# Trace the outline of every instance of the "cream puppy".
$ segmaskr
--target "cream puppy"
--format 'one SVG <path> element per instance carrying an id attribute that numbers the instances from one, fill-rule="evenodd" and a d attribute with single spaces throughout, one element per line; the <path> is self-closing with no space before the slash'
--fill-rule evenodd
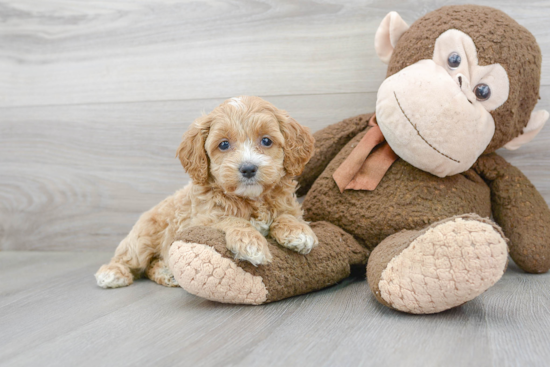
<path id="1" fill-rule="evenodd" d="M 129 285 L 143 273 L 159 284 L 169 286 L 178 286 L 167 264 L 169 249 L 177 232 L 191 226 L 209 226 L 223 230 L 226 234 L 227 247 L 235 254 L 236 259 L 246 260 L 255 265 L 266 265 L 272 260 L 265 236 L 270 236 L 281 245 L 303 254 L 309 253 L 318 243 L 315 234 L 302 218 L 302 210 L 295 197 L 296 183 L 294 177 L 300 174 L 314 152 L 314 140 L 308 129 L 300 125 L 285 112 L 258 97 L 241 96 L 227 100 L 208 114 L 197 119 L 185 134 L 177 152 L 180 161 L 192 180 L 189 184 L 141 216 L 128 235 L 118 246 L 110 263 L 102 266 L 95 275 L 98 285 L 104 288 L 115 288 Z"/>

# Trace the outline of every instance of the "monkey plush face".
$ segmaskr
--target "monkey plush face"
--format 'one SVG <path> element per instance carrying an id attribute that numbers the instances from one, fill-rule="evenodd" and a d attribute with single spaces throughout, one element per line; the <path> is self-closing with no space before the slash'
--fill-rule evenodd
<path id="1" fill-rule="evenodd" d="M 384 136 L 397 155 L 414 166 L 440 177 L 461 173 L 469 169 L 482 154 L 491 152 L 503 146 L 513 149 L 530 140 L 540 131 L 549 114 L 545 111 L 531 113 L 538 99 L 541 62 L 540 50 L 533 36 L 524 28 L 500 11 L 486 7 L 468 5 L 444 7 L 426 15 L 409 27 L 394 11 L 386 16 L 376 34 L 375 47 L 382 60 L 389 63 L 388 76 L 378 91 L 376 111 L 377 121 Z"/>

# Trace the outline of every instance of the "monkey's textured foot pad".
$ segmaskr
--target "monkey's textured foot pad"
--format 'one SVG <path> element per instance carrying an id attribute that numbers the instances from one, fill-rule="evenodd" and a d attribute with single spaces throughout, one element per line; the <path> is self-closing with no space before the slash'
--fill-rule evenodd
<path id="1" fill-rule="evenodd" d="M 465 215 L 452 218 L 436 223 L 421 231 L 403 231 L 387 238 L 372 253 L 366 270 L 370 287 L 378 300 L 389 307 L 405 312 L 417 314 L 426 314 L 440 312 L 460 305 L 478 296 L 496 283 L 502 277 L 507 265 L 508 249 L 506 240 L 500 228 L 490 221 L 474 215 Z"/>
<path id="2" fill-rule="evenodd" d="M 172 244 L 170 251 L 170 266 L 179 285 L 191 294 L 217 302 L 243 304 L 261 304 L 266 301 L 268 292 L 260 276 L 254 276 L 236 265 L 232 260 L 221 256 L 215 249 L 207 245 L 177 241 Z"/>

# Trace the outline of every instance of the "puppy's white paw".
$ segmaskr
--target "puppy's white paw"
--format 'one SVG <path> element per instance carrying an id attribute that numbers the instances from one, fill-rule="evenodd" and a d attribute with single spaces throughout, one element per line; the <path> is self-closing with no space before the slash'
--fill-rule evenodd
<path id="1" fill-rule="evenodd" d="M 97 285 L 103 288 L 115 288 L 124 287 L 130 285 L 133 281 L 133 277 L 129 269 L 120 264 L 116 263 L 109 263 L 111 264 L 104 265 L 99 269 L 95 275 Z"/>
<path id="2" fill-rule="evenodd" d="M 96 282 L 97 280 L 97 285 L 103 288 L 114 288 L 129 286 L 132 282 L 127 279 L 127 277 L 123 277 L 116 273 L 112 271 L 108 271 L 104 272 L 99 272 L 95 274 Z"/>
<path id="3" fill-rule="evenodd" d="M 282 221 L 271 227 L 271 236 L 282 246 L 304 255 L 310 253 L 312 249 L 318 245 L 318 241 L 317 237 L 311 228 L 304 222 L 298 222 L 294 219 L 290 220 Z"/>
<path id="4" fill-rule="evenodd" d="M 161 285 L 168 287 L 175 287 L 180 286 L 175 279 L 173 274 L 170 268 L 162 260 L 155 259 L 150 263 L 145 272 L 148 278 L 152 280 Z"/>
<path id="5" fill-rule="evenodd" d="M 235 256 L 235 259 L 244 260 L 249 262 L 256 266 L 268 264 L 271 260 L 271 255 L 268 249 L 266 252 L 251 245 L 248 245 L 244 251 L 234 252 Z"/>
<path id="6" fill-rule="evenodd" d="M 314 235 L 312 236 L 305 233 L 299 233 L 294 235 L 290 235 L 284 238 L 281 244 L 283 246 L 297 252 L 301 254 L 309 254 L 314 247 L 318 244 L 317 238 Z"/>
<path id="7" fill-rule="evenodd" d="M 157 278 L 153 279 L 154 280 L 159 284 L 168 287 L 178 287 L 179 285 L 171 271 L 168 267 L 164 267 L 157 272 Z"/>
<path id="8" fill-rule="evenodd" d="M 255 231 L 239 231 L 227 233 L 226 238 L 228 249 L 234 253 L 236 259 L 249 261 L 251 263 L 255 266 L 269 264 L 272 260 L 272 256 L 267 243 L 267 241 L 259 232 Z"/>

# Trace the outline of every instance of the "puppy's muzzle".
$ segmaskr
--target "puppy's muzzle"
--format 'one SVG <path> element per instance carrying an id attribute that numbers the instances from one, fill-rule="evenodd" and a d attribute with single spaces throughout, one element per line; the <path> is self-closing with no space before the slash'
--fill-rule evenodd
<path id="1" fill-rule="evenodd" d="M 240 173 L 241 171 L 242 176 L 248 179 L 255 177 L 256 173 L 258 169 L 258 166 L 251 164 L 247 163 L 243 163 L 239 168 Z"/>

